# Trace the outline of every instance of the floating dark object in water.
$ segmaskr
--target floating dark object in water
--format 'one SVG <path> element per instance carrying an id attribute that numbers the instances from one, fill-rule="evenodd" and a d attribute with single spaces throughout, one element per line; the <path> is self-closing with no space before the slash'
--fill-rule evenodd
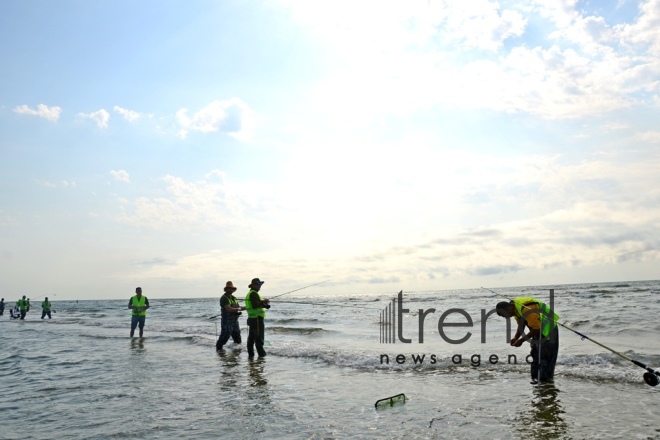
<path id="1" fill-rule="evenodd" d="M 405 403 L 406 399 L 405 394 L 401 393 L 390 397 L 378 400 L 375 404 L 376 409 L 381 408 L 388 406 L 390 407 L 396 404 L 401 404 Z"/>

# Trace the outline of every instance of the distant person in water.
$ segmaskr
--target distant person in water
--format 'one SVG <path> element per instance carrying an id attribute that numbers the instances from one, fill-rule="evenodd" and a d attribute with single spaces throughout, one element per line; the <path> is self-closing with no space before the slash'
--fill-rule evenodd
<path id="1" fill-rule="evenodd" d="M 221 333 L 216 344 L 216 350 L 223 350 L 223 346 L 227 343 L 231 336 L 235 344 L 241 344 L 242 341 L 238 319 L 242 312 L 245 308 L 239 305 L 237 300 L 232 294 L 238 289 L 233 285 L 232 281 L 228 281 L 225 286 L 223 295 L 220 299 L 221 317 Z"/>
<path id="2" fill-rule="evenodd" d="M 20 319 L 24 321 L 27 312 L 29 308 L 29 303 L 26 299 L 26 295 L 22 295 L 24 296 L 19 300 L 17 304 L 19 308 L 20 312 Z"/>
<path id="3" fill-rule="evenodd" d="M 20 317 L 20 312 L 18 304 L 20 301 L 20 300 L 16 302 L 16 304 L 12 310 L 10 307 L 10 315 L 11 319 L 19 319 Z"/>
<path id="4" fill-rule="evenodd" d="M 0 315 L 1 317 L 4 313 L 5 307 L 5 302 L 3 297 L 0 301 Z"/>
<path id="5" fill-rule="evenodd" d="M 531 346 L 532 363 L 530 365 L 531 380 L 533 384 L 537 383 L 539 378 L 542 383 L 552 380 L 557 359 L 559 346 L 558 324 L 559 316 L 543 302 L 531 297 L 518 297 L 511 301 L 497 303 L 496 312 L 500 317 L 509 318 L 514 317 L 518 325 L 515 335 L 510 342 L 511 346 L 519 347 L 525 342 L 529 342 Z M 529 329 L 528 333 L 524 334 L 525 326 Z"/>
<path id="6" fill-rule="evenodd" d="M 143 333 L 146 317 L 146 310 L 150 307 L 148 299 L 142 295 L 142 287 L 137 287 L 135 291 L 136 293 L 129 301 L 128 308 L 132 310 L 132 315 L 130 337 L 134 337 L 135 328 L 139 326 L 139 337 L 143 337 Z"/>
<path id="7" fill-rule="evenodd" d="M 49 319 L 51 319 L 51 315 L 52 305 L 48 299 L 48 297 L 45 297 L 44 301 L 42 303 L 42 312 L 41 319 L 44 319 L 45 316 L 48 316 Z"/>

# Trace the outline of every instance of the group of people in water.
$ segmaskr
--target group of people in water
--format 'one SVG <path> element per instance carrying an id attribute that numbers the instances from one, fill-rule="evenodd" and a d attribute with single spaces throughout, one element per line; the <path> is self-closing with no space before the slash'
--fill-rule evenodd
<path id="1" fill-rule="evenodd" d="M 520 297 L 509 301 L 497 303 L 496 314 L 506 319 L 514 318 L 518 325 L 515 334 L 510 342 L 511 346 L 520 347 L 525 341 L 530 343 L 532 361 L 530 367 L 532 383 L 551 381 L 553 377 L 559 348 L 558 322 L 559 316 L 543 302 L 531 297 Z M 266 309 L 270 309 L 270 300 L 262 297 L 260 291 L 264 282 L 255 277 L 248 286 L 249 290 L 245 298 L 244 306 L 240 305 L 234 294 L 237 290 L 232 281 L 227 281 L 220 301 L 221 315 L 221 332 L 216 344 L 216 349 L 221 352 L 231 337 L 235 344 L 242 344 L 239 320 L 243 310 L 247 312 L 248 335 L 247 344 L 248 356 L 254 357 L 255 350 L 260 357 L 266 356 L 264 344 Z M 139 327 L 139 336 L 143 338 L 143 332 L 147 310 L 150 306 L 147 298 L 142 295 L 142 289 L 138 287 L 135 295 L 129 300 L 128 308 L 132 310 L 132 316 L 130 337 L 134 337 L 135 328 Z"/>
<path id="2" fill-rule="evenodd" d="M 30 299 L 24 295 L 16 302 L 14 307 L 9 309 L 10 319 L 15 319 L 24 320 L 27 314 L 30 310 Z M 56 312 L 52 308 L 52 304 L 46 296 L 41 304 L 42 310 L 41 320 L 47 316 L 51 320 L 52 314 Z M 5 305 L 5 301 L 3 297 L 0 301 L 0 316 L 4 315 Z"/>
<path id="3" fill-rule="evenodd" d="M 247 348 L 249 357 L 254 357 L 255 349 L 259 357 L 267 356 L 264 348 L 265 338 L 264 340 L 265 330 L 264 319 L 266 315 L 266 309 L 270 308 L 269 299 L 261 296 L 260 291 L 264 282 L 255 277 L 248 286 L 249 290 L 245 299 L 244 306 L 239 305 L 238 301 L 233 294 L 237 290 L 232 281 L 227 281 L 223 294 L 220 299 L 221 317 L 221 332 L 216 344 L 216 349 L 221 352 L 224 346 L 231 338 L 235 344 L 241 344 L 242 340 L 240 331 L 239 318 L 242 314 L 242 311 L 246 311 L 248 328 Z M 147 309 L 150 307 L 148 299 L 142 293 L 141 287 L 137 287 L 135 295 L 129 300 L 128 309 L 132 310 L 130 337 L 134 337 L 136 328 L 139 328 L 139 337 L 143 337 Z"/>
<path id="4" fill-rule="evenodd" d="M 519 348 L 525 341 L 530 343 L 532 360 L 530 372 L 533 382 L 551 380 L 553 376 L 559 347 L 558 324 L 559 316 L 541 301 L 531 297 L 522 297 L 497 304 L 496 311 L 499 316 L 505 318 L 514 318 L 518 324 L 517 330 L 510 344 Z M 220 302 L 221 332 L 216 344 L 216 349 L 221 352 L 231 337 L 235 344 L 242 344 L 239 321 L 242 311 L 246 311 L 248 328 L 247 349 L 249 357 L 254 357 L 255 351 L 260 357 L 267 356 L 264 349 L 265 337 L 264 319 L 270 306 L 270 299 L 261 297 L 260 290 L 265 282 L 255 277 L 248 286 L 249 290 L 242 307 L 234 295 L 237 289 L 231 281 L 227 281 Z M 146 312 L 150 307 L 148 299 L 142 293 L 142 287 L 137 287 L 128 304 L 128 309 L 132 310 L 130 337 L 134 337 L 135 331 L 139 327 L 139 337 L 143 337 L 146 316 Z M 10 318 L 24 320 L 30 309 L 30 299 L 23 295 L 10 310 Z M 52 304 L 46 296 L 41 304 L 42 312 L 41 319 L 52 318 Z M 3 297 L 0 301 L 0 315 L 4 314 L 5 302 Z"/>

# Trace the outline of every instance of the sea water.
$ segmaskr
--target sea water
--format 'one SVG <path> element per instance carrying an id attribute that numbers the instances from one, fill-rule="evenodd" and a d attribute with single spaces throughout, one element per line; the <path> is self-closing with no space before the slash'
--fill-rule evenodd
<path id="1" fill-rule="evenodd" d="M 280 438 L 303 439 L 359 438 L 523 439 L 660 438 L 658 412 L 660 387 L 648 387 L 641 378 L 645 370 L 560 326 L 560 350 L 553 384 L 531 385 L 529 367 L 525 360 L 530 344 L 518 348 L 507 345 L 506 321 L 493 314 L 482 320 L 504 297 L 533 296 L 547 303 L 552 300 L 561 322 L 614 350 L 657 369 L 660 365 L 659 319 L 660 281 L 525 287 L 505 289 L 401 292 L 401 308 L 409 310 L 392 320 L 383 320 L 385 308 L 398 299 L 398 291 L 359 296 L 337 292 L 331 296 L 293 294 L 274 299 L 266 319 L 267 357 L 248 358 L 245 346 L 247 331 L 245 312 L 240 319 L 243 337 L 242 347 L 229 342 L 224 352 L 216 352 L 218 298 L 161 300 L 151 296 L 144 338 L 129 338 L 130 316 L 126 300 L 90 301 L 53 301 L 53 319 L 41 320 L 35 305 L 24 321 L 11 320 L 6 314 L 0 318 L 0 376 L 3 386 L 0 396 L 0 438 L 7 439 L 137 439 Z M 406 403 L 376 408 L 375 401 L 404 392 Z M 384 343 L 382 330 L 395 336 Z M 262 289 L 263 297 L 279 294 Z"/>

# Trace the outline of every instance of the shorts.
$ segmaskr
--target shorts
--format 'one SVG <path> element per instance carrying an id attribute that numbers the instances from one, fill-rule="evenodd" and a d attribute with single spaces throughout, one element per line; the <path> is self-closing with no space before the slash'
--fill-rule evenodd
<path id="1" fill-rule="evenodd" d="M 132 316 L 131 323 L 131 330 L 135 330 L 136 326 L 137 328 L 139 323 L 140 330 L 144 328 L 146 316 Z"/>

